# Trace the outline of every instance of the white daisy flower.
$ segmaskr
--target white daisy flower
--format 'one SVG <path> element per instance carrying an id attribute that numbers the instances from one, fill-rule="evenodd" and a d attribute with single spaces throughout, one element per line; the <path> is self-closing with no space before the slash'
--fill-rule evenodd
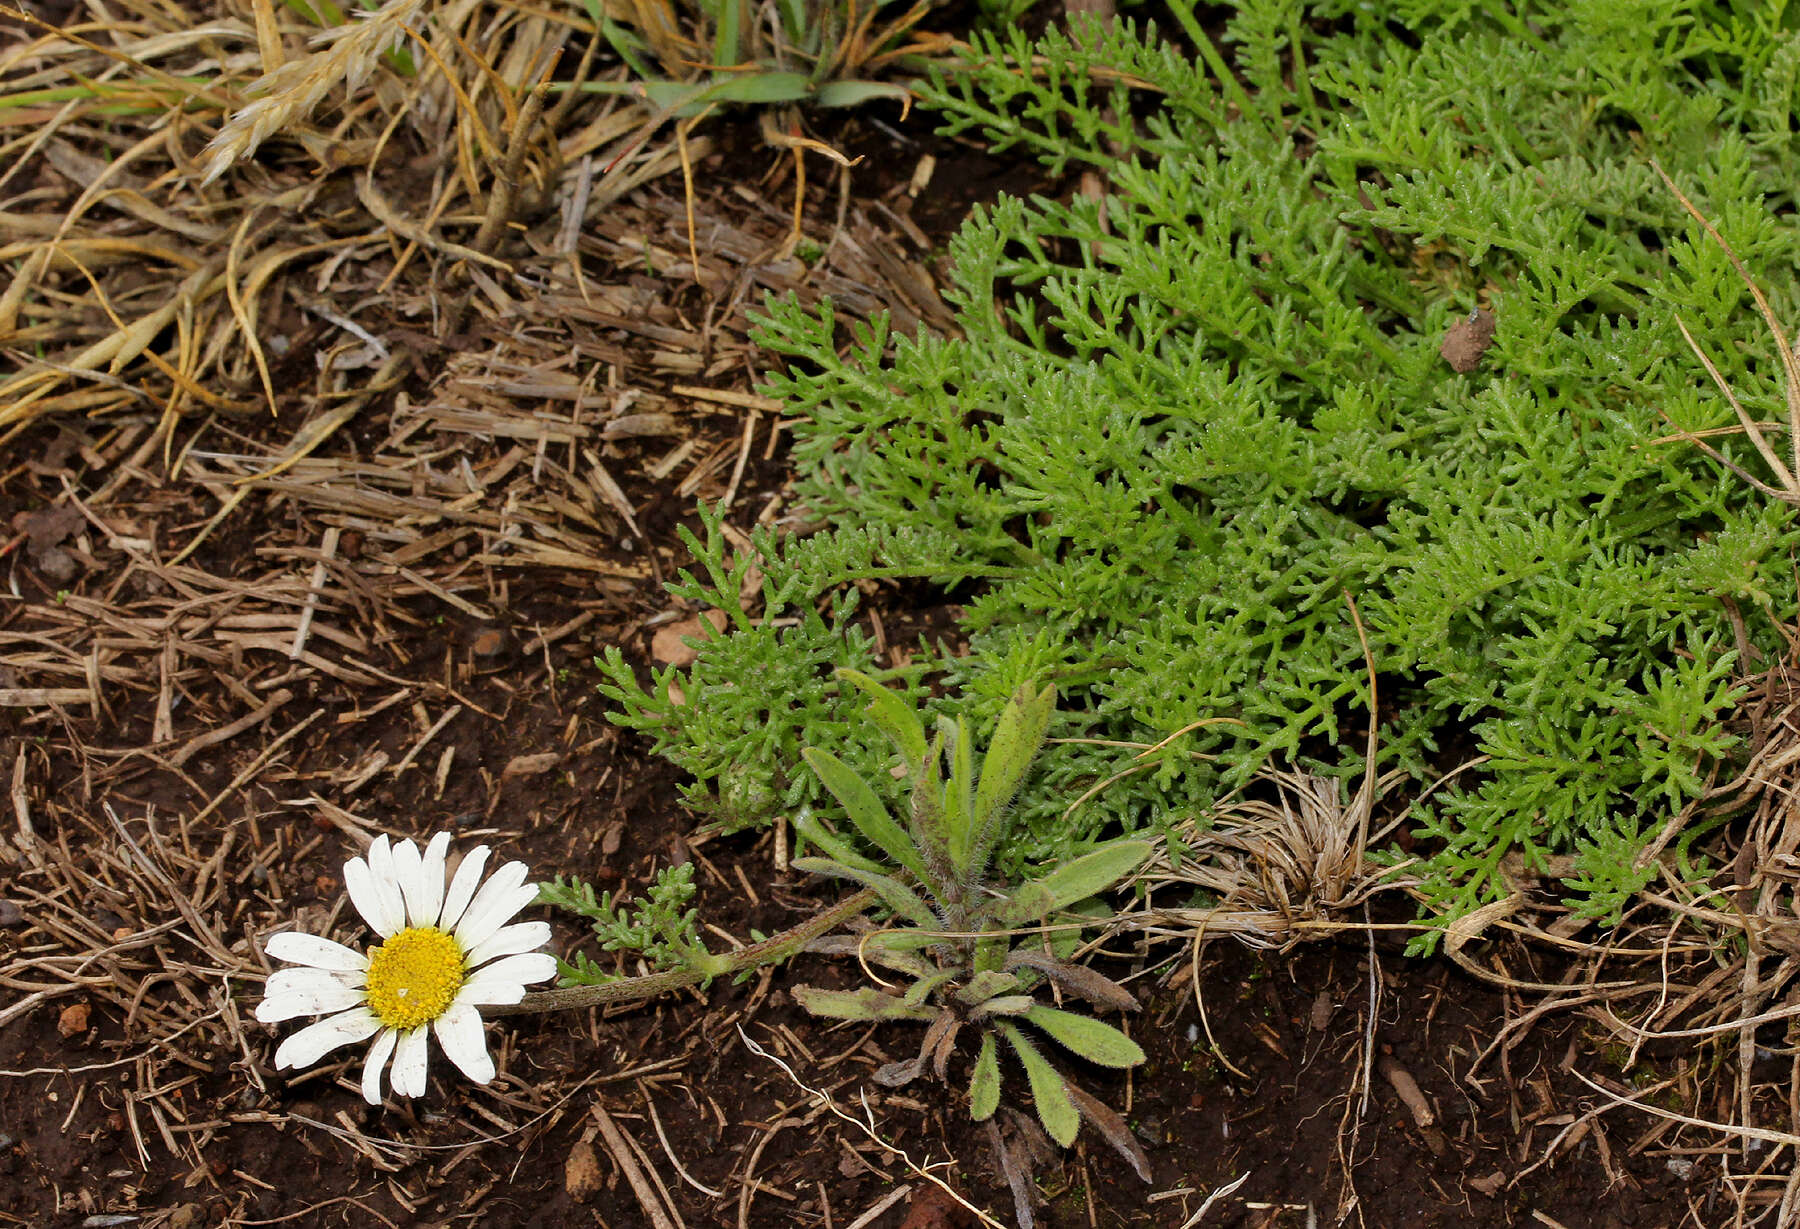
<path id="1" fill-rule="evenodd" d="M 391 1091 L 402 1096 L 422 1096 L 426 1086 L 428 1033 L 435 1033 L 446 1056 L 472 1081 L 485 1084 L 494 1077 L 478 1006 L 519 1003 L 527 985 L 553 976 L 556 957 L 536 950 L 551 938 L 548 922 L 507 923 L 538 896 L 523 862 L 510 862 L 479 884 L 490 849 L 480 845 L 464 858 L 446 887 L 447 833 L 439 833 L 420 851 L 411 840 L 390 846 L 386 835 L 376 837 L 365 856 L 346 862 L 343 876 L 352 903 L 384 941 L 366 955 L 318 935 L 284 931 L 270 936 L 264 948 L 270 957 L 299 965 L 272 973 L 255 1015 L 260 1022 L 275 1023 L 303 1016 L 327 1016 L 285 1039 L 274 1055 L 277 1069 L 309 1066 L 334 1049 L 372 1039 L 364 1067 L 361 1092 L 370 1104 L 380 1104 L 382 1071 L 392 1058 Z"/>

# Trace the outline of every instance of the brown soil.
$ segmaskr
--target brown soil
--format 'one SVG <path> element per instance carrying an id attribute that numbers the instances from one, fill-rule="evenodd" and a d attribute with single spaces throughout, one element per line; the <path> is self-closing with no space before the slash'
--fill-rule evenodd
<path id="1" fill-rule="evenodd" d="M 771 256 L 785 215 L 778 195 L 708 191 L 704 284 L 624 272 L 630 251 L 652 268 L 686 252 L 680 196 L 650 189 L 583 245 L 597 284 L 557 287 L 500 330 L 479 318 L 455 347 L 437 348 L 402 311 L 365 313 L 364 327 L 413 350 L 414 375 L 291 470 L 265 472 L 317 403 L 295 391 L 277 421 L 214 421 L 180 435 L 181 480 L 138 455 L 148 420 L 42 422 L 15 438 L 0 488 L 10 600 L 0 609 L 1 687 L 63 690 L 0 712 L 16 833 L 0 899 L 0 1029 L 0 1221 L 33 1225 L 651 1225 L 620 1156 L 629 1154 L 688 1226 L 937 1227 L 975 1223 L 932 1179 L 1009 1224 L 1013 1205 L 985 1132 L 965 1121 L 962 1063 L 951 1086 L 882 1090 L 868 1076 L 917 1042 L 909 1033 L 827 1027 L 797 1009 L 776 974 L 615 1011 L 511 1020 L 491 1031 L 502 1076 L 484 1089 L 439 1074 L 419 1103 L 365 1107 L 346 1061 L 294 1076 L 271 1069 L 275 1032 L 251 1021 L 263 935 L 296 922 L 317 930 L 340 908 L 339 866 L 378 830 L 415 836 L 447 827 L 533 865 L 631 894 L 669 863 L 693 859 L 716 944 L 783 927 L 835 897 L 779 868 L 773 835 L 707 839 L 681 807 L 671 770 L 605 721 L 592 657 L 611 644 L 644 663 L 655 626 L 686 615 L 660 585 L 685 561 L 673 533 L 699 499 L 730 498 L 745 529 L 784 498 L 781 437 L 743 410 L 760 359 L 744 342 L 743 301 L 754 287 L 831 288 L 854 315 L 886 307 L 911 324 L 947 319 L 928 278 L 879 276 L 855 254 L 876 245 L 926 269 L 954 211 L 908 213 L 910 162 L 858 180 L 848 244 L 810 274 Z M 1056 1225 L 1674 1226 L 1715 1224 L 1710 1168 L 1660 1151 L 1654 1119 L 1612 1120 L 1566 1059 L 1590 1042 L 1552 1020 L 1489 1053 L 1519 1004 L 1444 967 L 1358 942 L 1269 957 L 1215 944 L 1200 978 L 1216 1053 L 1201 1030 L 1183 953 L 1151 951 L 1137 981 L 1146 1005 L 1133 1027 L 1151 1060 L 1129 1079 L 1086 1072 L 1084 1083 L 1122 1111 L 1151 1154 L 1147 1185 L 1092 1140 L 1036 1166 L 1041 1224 Z M 1030 175 L 938 143 L 933 183 L 956 204 Z M 283 388 L 309 384 L 316 348 L 342 339 L 300 315 L 270 323 L 291 338 Z M 939 625 L 934 595 L 888 588 L 867 604 L 891 629 Z M 560 365 L 570 352 L 613 365 L 608 407 L 581 419 L 585 373 Z M 808 957 L 799 974 L 826 983 L 855 973 Z M 893 210 L 932 231 L 923 249 L 905 239 Z M 1006 1130 L 1028 1139 L 1030 1119 L 1006 1109 Z M 241 484 L 253 494 L 202 531 Z"/>

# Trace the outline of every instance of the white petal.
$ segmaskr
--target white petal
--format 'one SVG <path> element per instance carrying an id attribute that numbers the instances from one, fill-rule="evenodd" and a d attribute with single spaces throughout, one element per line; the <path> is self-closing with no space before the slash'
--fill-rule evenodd
<path id="1" fill-rule="evenodd" d="M 440 929 L 453 930 L 461 918 L 476 891 L 485 864 L 490 852 L 489 847 L 482 845 L 475 848 L 461 862 L 449 887 L 438 924 Z"/>
<path id="2" fill-rule="evenodd" d="M 389 912 L 387 896 L 376 888 L 374 874 L 363 858 L 348 860 L 344 866 L 344 878 L 347 894 L 367 924 L 383 938 L 391 937 L 403 926 L 403 918 Z"/>
<path id="3" fill-rule="evenodd" d="M 427 1039 L 429 1031 L 428 1026 L 420 1026 L 399 1035 L 391 1077 L 392 1088 L 396 1095 L 414 1097 L 423 1095 L 426 1088 L 428 1053 Z"/>
<path id="4" fill-rule="evenodd" d="M 466 952 L 465 966 L 473 968 L 500 957 L 532 951 L 543 946 L 551 939 L 551 924 L 541 921 L 532 921 L 505 926 Z"/>
<path id="5" fill-rule="evenodd" d="M 357 1007 L 315 1023 L 291 1035 L 278 1047 L 275 1057 L 276 1069 L 310 1066 L 331 1050 L 367 1039 L 381 1027 L 380 1021 L 365 1007 Z"/>
<path id="6" fill-rule="evenodd" d="M 481 888 L 456 926 L 454 933 L 459 944 L 465 952 L 478 945 L 512 919 L 514 915 L 537 898 L 535 886 L 524 884 L 530 870 L 524 862 L 509 862 L 495 872 Z"/>
<path id="7" fill-rule="evenodd" d="M 433 1029 L 446 1056 L 471 1080 L 479 1084 L 486 1084 L 495 1077 L 495 1068 L 487 1050 L 481 1017 L 475 1007 L 466 1004 L 452 1006 L 433 1023 Z"/>
<path id="8" fill-rule="evenodd" d="M 265 993 L 255 1012 L 256 1019 L 264 1023 L 275 1023 L 303 1016 L 323 1015 L 361 1005 L 366 1001 L 366 991 L 346 980 L 350 975 L 311 969 L 284 969 L 270 976 Z"/>
<path id="9" fill-rule="evenodd" d="M 434 835 L 425 849 L 422 862 L 421 919 L 414 924 L 423 926 L 435 926 L 438 922 L 444 898 L 446 855 L 451 835 L 446 832 Z"/>
<path id="10" fill-rule="evenodd" d="M 420 921 L 423 906 L 422 859 L 416 844 L 410 840 L 395 844 L 391 850 L 395 873 L 395 880 L 402 894 L 408 925 L 415 927 L 428 924 Z"/>
<path id="11" fill-rule="evenodd" d="M 454 1002 L 460 1004 L 509 1004 L 518 1002 L 523 997 L 525 985 L 553 976 L 556 971 L 556 958 L 548 953 L 535 952 L 506 957 L 475 971 L 459 990 Z"/>
<path id="12" fill-rule="evenodd" d="M 393 930 L 382 933 L 386 937 L 406 926 L 405 902 L 398 881 L 398 873 L 392 849 L 385 833 L 375 838 L 367 852 L 367 859 L 374 889 L 383 899 L 383 907 L 388 917 L 392 919 Z"/>
<path id="13" fill-rule="evenodd" d="M 315 968 L 346 972 L 360 972 L 366 970 L 368 962 L 365 955 L 325 937 L 298 932 L 280 932 L 269 937 L 265 942 L 264 950 L 272 958 Z"/>
<path id="14" fill-rule="evenodd" d="M 264 1001 L 295 997 L 322 996 L 333 997 L 347 991 L 359 1000 L 365 997 L 366 974 L 361 972 L 348 973 L 299 967 L 279 969 L 269 977 L 264 988 Z M 313 1014 L 325 1014 L 354 1004 L 346 1002 L 332 1006 L 314 1009 Z"/>
<path id="15" fill-rule="evenodd" d="M 471 906 L 457 932 L 457 941 L 467 952 L 484 943 L 522 910 L 536 902 L 538 898 L 537 885 L 528 883 L 512 889 L 508 894 L 497 896 L 487 903 L 478 900 Z"/>
<path id="16" fill-rule="evenodd" d="M 372 1105 L 379 1105 L 382 1099 L 381 1084 L 383 1071 L 393 1052 L 398 1038 L 398 1033 L 393 1028 L 383 1028 L 376 1036 L 369 1049 L 362 1077 L 362 1093 L 365 1101 Z"/>

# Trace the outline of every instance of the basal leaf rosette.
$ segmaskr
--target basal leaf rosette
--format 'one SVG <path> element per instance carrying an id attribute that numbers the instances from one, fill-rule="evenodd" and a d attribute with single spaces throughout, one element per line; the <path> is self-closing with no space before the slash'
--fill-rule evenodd
<path id="1" fill-rule="evenodd" d="M 324 1016 L 285 1039 L 275 1052 L 276 1069 L 305 1068 L 339 1047 L 370 1041 L 362 1076 L 362 1096 L 371 1104 L 380 1104 L 382 1073 L 392 1060 L 391 1090 L 400 1096 L 422 1096 L 426 1087 L 429 1036 L 435 1035 L 445 1055 L 468 1079 L 486 1085 L 496 1073 L 487 1049 L 479 1007 L 519 1003 L 527 986 L 555 975 L 555 957 L 539 950 L 552 936 L 547 921 L 511 922 L 539 894 L 523 861 L 507 863 L 482 882 L 490 848 L 478 846 L 447 876 L 448 833 L 434 835 L 422 851 L 410 840 L 391 845 L 385 834 L 373 840 L 365 857 L 347 861 L 343 874 L 350 901 L 383 942 L 364 954 L 322 936 L 287 930 L 268 937 L 266 954 L 294 965 L 271 974 L 255 1018 L 271 1024 L 307 1016 Z"/>

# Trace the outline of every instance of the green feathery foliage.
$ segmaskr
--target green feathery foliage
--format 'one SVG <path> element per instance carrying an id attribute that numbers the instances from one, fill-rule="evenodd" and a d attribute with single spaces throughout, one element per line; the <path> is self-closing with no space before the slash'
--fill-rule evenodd
<path id="1" fill-rule="evenodd" d="M 966 658 L 919 651 L 902 681 L 916 699 L 931 678 L 981 730 L 1027 677 L 1057 680 L 1061 731 L 1148 746 L 1213 716 L 1243 721 L 1194 729 L 1070 816 L 1066 800 L 1121 768 L 1117 746 L 1067 745 L 1050 757 L 1003 857 L 1049 862 L 1107 830 L 1138 831 L 1193 812 L 1273 758 L 1352 777 L 1361 652 L 1343 595 L 1356 595 L 1383 679 L 1382 763 L 1422 783 L 1475 760 L 1410 816 L 1436 907 L 1454 916 L 1508 892 L 1501 861 L 1567 869 L 1568 892 L 1604 917 L 1653 874 L 1636 853 L 1729 762 L 1740 649 L 1775 655 L 1795 611 L 1793 518 L 1674 435 L 1736 422 L 1678 332 L 1679 316 L 1758 419 L 1780 418 L 1779 368 L 1731 263 L 1654 174 L 1656 157 L 1793 317 L 1797 288 L 1795 85 L 1800 73 L 1800 9 L 1673 0 L 1389 4 L 1240 0 L 1217 46 L 1177 0 L 1172 34 L 1124 20 L 1071 33 L 977 35 L 973 67 L 935 77 L 925 96 L 948 129 L 1039 157 L 1050 172 L 1095 167 L 1111 186 L 1107 199 L 1005 199 L 971 218 L 951 244 L 959 337 L 903 337 L 773 301 L 759 340 L 791 361 L 769 388 L 793 411 L 803 504 L 831 531 L 803 541 L 759 541 L 767 618 L 741 617 L 683 678 L 689 705 L 667 708 L 614 663 L 615 698 L 747 818 L 826 802 L 795 767 L 799 746 L 823 746 L 875 778 L 829 666 L 872 667 L 848 580 L 918 576 L 965 605 Z M 1458 373 L 1438 353 L 1447 331 L 1477 308 L 1492 309 L 1498 328 L 1478 367 Z M 1742 438 L 1720 433 L 1710 442 L 1751 474 L 1769 473 Z M 707 599 L 736 612 L 736 589 L 716 578 Z"/>

